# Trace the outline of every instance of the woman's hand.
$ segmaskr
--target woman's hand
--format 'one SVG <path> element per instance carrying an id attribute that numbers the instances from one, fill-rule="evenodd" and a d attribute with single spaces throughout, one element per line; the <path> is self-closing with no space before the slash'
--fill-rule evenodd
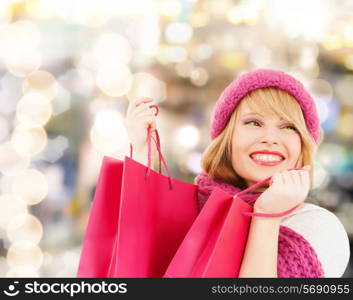
<path id="1" fill-rule="evenodd" d="M 155 108 L 150 108 L 149 106 L 153 105 L 153 99 L 149 98 L 141 98 L 136 101 L 130 101 L 127 112 L 125 120 L 125 125 L 131 143 L 135 151 L 141 151 L 147 149 L 147 129 L 150 125 L 153 137 L 156 126 L 156 112 Z"/>
<path id="2" fill-rule="evenodd" d="M 270 185 L 255 202 L 254 207 L 254 212 L 269 213 L 280 213 L 288 210 L 304 202 L 310 190 L 310 178 L 309 174 L 310 166 L 305 166 L 303 170 L 287 170 L 274 174 L 271 179 Z"/>

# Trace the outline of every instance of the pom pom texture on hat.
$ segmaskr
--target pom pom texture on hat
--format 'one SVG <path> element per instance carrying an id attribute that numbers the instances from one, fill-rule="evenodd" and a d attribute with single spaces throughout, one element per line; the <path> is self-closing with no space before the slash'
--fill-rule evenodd
<path id="1" fill-rule="evenodd" d="M 260 69 L 245 74 L 236 79 L 230 84 L 224 90 L 217 101 L 213 110 L 211 120 L 211 138 L 212 140 L 218 136 L 225 127 L 233 112 L 241 100 L 250 92 L 260 88 L 271 87 L 276 87 L 285 91 L 292 95 L 297 100 L 301 107 L 307 127 L 316 144 L 320 144 L 320 122 L 314 101 L 310 95 L 299 81 L 290 75 L 278 70 Z"/>

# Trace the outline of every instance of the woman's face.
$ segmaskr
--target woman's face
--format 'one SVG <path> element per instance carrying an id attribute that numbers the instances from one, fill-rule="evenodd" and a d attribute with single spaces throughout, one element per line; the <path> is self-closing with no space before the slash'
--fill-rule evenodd
<path id="1" fill-rule="evenodd" d="M 262 114 L 260 115 L 253 112 L 247 104 L 244 102 L 237 107 L 239 109 L 232 139 L 232 165 L 237 174 L 245 180 L 248 186 L 250 186 L 280 171 L 295 167 L 301 152 L 301 140 L 299 132 L 297 132 L 292 124 L 286 121 L 282 120 L 276 115 Z M 277 160 L 281 157 L 276 155 L 252 154 L 258 151 L 267 151 L 276 152 L 282 155 L 281 161 Z M 253 191 L 259 192 L 263 191 L 267 187 L 264 185 Z"/>

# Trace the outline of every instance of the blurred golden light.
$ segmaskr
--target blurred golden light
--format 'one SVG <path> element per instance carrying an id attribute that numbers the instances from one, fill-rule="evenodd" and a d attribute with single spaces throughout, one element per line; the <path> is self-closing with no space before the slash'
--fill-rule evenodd
<path id="1" fill-rule="evenodd" d="M 352 113 L 348 111 L 344 111 L 338 121 L 338 125 L 336 129 L 338 134 L 339 134 L 350 139 L 352 139 L 353 137 L 353 130 L 352 132 L 353 124 L 353 113 Z M 336 152 L 331 152 L 334 153 Z"/>
<path id="2" fill-rule="evenodd" d="M 201 11 L 193 13 L 190 17 L 189 22 L 192 27 L 197 28 L 203 27 L 209 24 L 210 22 L 210 17 L 208 13 Z"/>
<path id="3" fill-rule="evenodd" d="M 43 128 L 25 128 L 20 125 L 14 129 L 11 140 L 12 145 L 17 153 L 24 156 L 33 156 L 41 152 L 45 148 L 47 141 L 47 134 Z"/>
<path id="4" fill-rule="evenodd" d="M 115 97 L 123 95 L 127 93 L 131 86 L 132 82 L 132 75 L 130 70 L 127 65 L 120 64 L 113 67 L 104 67 L 99 69 L 96 80 L 97 85 L 101 90 L 103 92 L 109 96 Z"/>
<path id="5" fill-rule="evenodd" d="M 305 74 L 306 77 L 311 78 L 317 78 L 319 76 L 320 72 L 320 67 L 318 63 L 315 63 L 311 66 L 308 65 L 307 68 L 303 68 L 301 72 Z"/>
<path id="6" fill-rule="evenodd" d="M 121 15 L 146 15 L 157 14 L 158 12 L 158 7 L 156 1 L 152 0 L 135 0 L 123 1 L 109 0 L 109 8 L 114 14 Z"/>
<path id="7" fill-rule="evenodd" d="M 117 64 L 127 64 L 131 61 L 132 53 L 131 46 L 126 38 L 119 34 L 111 33 L 107 33 L 109 34 L 104 34 L 100 36 L 96 42 L 93 52 L 97 60 L 99 67 L 108 67 Z"/>
<path id="8" fill-rule="evenodd" d="M 227 12 L 226 17 L 229 22 L 233 24 L 240 24 L 243 20 L 242 13 L 241 15 L 241 10 L 237 7 L 233 7 Z"/>
<path id="9" fill-rule="evenodd" d="M 335 85 L 335 92 L 342 103 L 346 106 L 353 107 L 352 95 L 353 93 L 353 75 L 344 75 L 339 77 Z"/>
<path id="10" fill-rule="evenodd" d="M 211 45 L 207 44 L 201 44 L 195 48 L 192 53 L 192 56 L 193 60 L 197 61 L 204 60 L 210 58 L 213 53 L 213 49 L 212 49 Z"/>
<path id="11" fill-rule="evenodd" d="M 97 150 L 105 154 L 113 154 L 117 152 L 127 144 L 129 140 L 124 124 L 124 120 L 121 114 L 111 110 L 105 109 L 98 112 L 96 116 L 94 124 L 90 132 L 90 138 L 93 145 Z"/>
<path id="12" fill-rule="evenodd" d="M 168 25 L 165 32 L 166 36 L 166 40 L 170 43 L 176 43 L 183 44 L 189 42 L 191 39 L 193 34 L 193 30 L 191 26 L 187 23 L 176 22 L 174 23 L 168 24 Z"/>
<path id="13" fill-rule="evenodd" d="M 178 0 L 166 0 L 162 1 L 159 1 L 158 4 L 158 8 L 161 15 L 163 15 L 171 17 L 178 16 L 180 13 L 182 9 L 181 4 Z"/>
<path id="14" fill-rule="evenodd" d="M 31 50 L 35 50 L 38 46 L 40 41 L 40 32 L 38 26 L 34 22 L 22 20 L 21 21 L 17 21 L 6 26 L 3 30 L 1 35 L 2 49 L 6 49 L 6 53 L 10 53 L 17 50 L 21 50 L 26 49 L 27 51 Z"/>
<path id="15" fill-rule="evenodd" d="M 209 0 L 206 0 L 202 1 L 202 8 L 209 12 L 213 15 L 220 16 L 224 17 L 224 16 L 226 13 L 231 7 L 233 3 L 232 2 L 234 1 L 230 0 L 217 1 Z"/>
<path id="16" fill-rule="evenodd" d="M 75 5 L 73 7 L 74 2 L 71 0 L 52 0 L 52 4 L 55 10 L 55 15 L 60 18 L 64 20 L 68 23 L 76 23 L 76 10 L 80 8 Z"/>
<path id="17" fill-rule="evenodd" d="M 116 98 L 114 98 L 102 93 L 103 94 L 100 94 L 91 101 L 90 100 L 89 107 L 90 113 L 94 115 L 95 114 L 99 111 L 103 109 L 107 108 L 109 102 L 113 102 Z"/>
<path id="18" fill-rule="evenodd" d="M 46 71 L 40 70 L 39 70 L 32 73 L 25 78 L 22 87 L 23 93 L 27 93 L 33 91 L 37 92 L 42 94 L 50 100 L 54 98 L 57 95 L 58 91 L 58 85 L 56 81 L 54 76 L 50 73 Z"/>
<path id="19" fill-rule="evenodd" d="M 23 169 L 27 168 L 30 162 L 29 158 L 27 156 L 23 156 L 17 153 L 14 148 L 11 142 L 6 142 L 2 144 L 0 144 L 0 170 L 3 174 L 8 175 L 12 175 Z"/>
<path id="20" fill-rule="evenodd" d="M 306 46 L 305 46 L 300 49 L 300 55 L 298 59 L 298 64 L 303 71 L 304 71 L 307 76 L 315 78 L 319 75 L 320 69 L 319 65 L 317 61 L 318 53 L 318 47 L 315 45 L 310 45 Z"/>
<path id="21" fill-rule="evenodd" d="M 36 245 L 30 242 L 24 241 L 20 241 L 22 242 L 17 242 L 11 245 L 7 253 L 7 262 L 10 267 L 32 267 L 38 270 L 42 264 L 43 260 L 43 254 L 40 248 Z"/>
<path id="22" fill-rule="evenodd" d="M 8 238 L 11 243 L 15 243 L 23 241 L 27 241 L 33 244 L 38 244 L 42 238 L 43 232 L 43 228 L 41 222 L 34 216 L 30 214 L 23 214 L 23 213 L 14 216 L 8 224 L 6 229 Z"/>
<path id="23" fill-rule="evenodd" d="M 191 71 L 190 78 L 191 82 L 195 85 L 198 86 L 202 86 L 206 84 L 209 78 L 209 72 L 205 69 L 201 67 L 197 67 Z"/>
<path id="24" fill-rule="evenodd" d="M 7 6 L 6 3 L 3 7 L 0 1 L 0 25 L 2 25 L 10 23 L 12 18 L 12 11 L 11 7 Z"/>
<path id="25" fill-rule="evenodd" d="M 344 58 L 344 64 L 347 69 L 353 70 L 353 55 L 351 54 L 347 55 Z"/>
<path id="26" fill-rule="evenodd" d="M 328 36 L 323 40 L 322 44 L 323 46 L 326 50 L 335 50 L 339 49 L 343 47 L 344 41 L 343 37 L 341 35 L 337 35 L 333 34 Z"/>
<path id="27" fill-rule="evenodd" d="M 187 59 L 187 53 L 188 55 L 186 48 L 181 46 L 163 46 L 163 44 L 160 48 L 160 52 L 157 58 L 161 63 L 166 62 L 164 63 L 173 62 L 181 62 Z"/>
<path id="28" fill-rule="evenodd" d="M 247 59 L 247 58 L 244 54 L 235 52 L 231 52 L 233 53 L 225 53 L 221 55 L 220 60 L 221 65 L 226 68 L 231 69 L 239 69 L 244 67 L 246 63 Z"/>
<path id="29" fill-rule="evenodd" d="M 332 99 L 333 93 L 333 88 L 331 84 L 327 81 L 323 79 L 315 79 L 310 85 L 310 90 L 312 93 L 320 96 L 320 100 L 323 101 L 328 102 Z"/>
<path id="30" fill-rule="evenodd" d="M 227 17 L 227 19 L 230 23 L 235 24 L 243 23 L 249 25 L 254 25 L 257 23 L 260 10 L 262 7 L 263 1 L 261 0 L 256 0 L 254 1 L 244 1 L 228 10 Z"/>
<path id="31" fill-rule="evenodd" d="M 257 47 L 253 47 L 253 48 L 249 50 L 250 54 L 250 60 L 253 65 L 258 68 L 261 68 L 266 67 L 270 65 L 272 60 L 272 52 L 268 47 L 259 44 Z"/>
<path id="32" fill-rule="evenodd" d="M 147 58 L 156 56 L 158 53 L 160 43 L 161 35 L 161 27 L 160 20 L 158 15 L 149 15 L 151 16 L 146 16 L 140 21 L 138 30 L 139 34 L 134 38 L 134 46 L 135 50 L 134 61 L 138 63 L 142 66 L 149 63 Z M 140 58 L 139 62 L 137 60 Z"/>
<path id="33" fill-rule="evenodd" d="M 25 0 L 27 13 L 30 16 L 41 19 L 47 19 L 51 18 L 55 16 L 55 7 L 53 1 L 43 0 Z"/>
<path id="34" fill-rule="evenodd" d="M 196 127 L 192 125 L 186 125 L 177 130 L 176 135 L 176 143 L 180 146 L 187 149 L 190 149 L 196 146 L 199 141 L 200 137 L 199 129 Z"/>
<path id="35" fill-rule="evenodd" d="M 127 96 L 130 101 L 135 100 L 142 97 L 150 97 L 159 102 L 163 101 L 167 98 L 166 84 L 151 74 L 144 72 L 140 72 L 134 74 L 131 88 L 128 93 Z"/>
<path id="36" fill-rule="evenodd" d="M 237 7 L 232 7 L 227 13 L 227 18 L 228 22 L 233 24 L 237 24 L 241 23 L 242 19 L 241 13 Z"/>
<path id="37" fill-rule="evenodd" d="M 71 96 L 69 91 L 65 89 L 62 85 L 58 85 L 58 93 L 56 97 L 51 102 L 53 110 L 53 115 L 55 116 L 64 112 L 70 108 L 71 104 Z"/>
<path id="38" fill-rule="evenodd" d="M 39 171 L 35 169 L 26 169 L 16 175 L 13 180 L 12 185 L 12 194 L 20 198 L 28 205 L 33 205 L 37 204 L 43 200 L 47 196 L 48 192 L 48 182 L 45 176 Z"/>
<path id="39" fill-rule="evenodd" d="M 74 69 L 69 69 L 62 75 L 58 79 L 59 84 L 60 84 L 72 93 L 82 95 L 85 97 L 91 97 L 92 93 L 93 93 L 95 88 L 96 88 L 95 83 L 95 78 L 93 72 L 89 70 L 85 69 L 77 68 L 78 69 L 72 68 Z M 110 68 L 115 68 L 115 66 L 110 66 Z"/>
<path id="40" fill-rule="evenodd" d="M 13 50 L 13 52 L 9 53 L 4 57 L 4 61 L 8 71 L 16 76 L 20 77 L 24 77 L 35 71 L 39 69 L 42 60 L 41 55 L 38 51 L 30 50 L 28 52 L 26 48 L 24 51 L 20 50 Z"/>
<path id="41" fill-rule="evenodd" d="M 81 52 L 73 53 L 73 62 L 76 68 L 79 69 L 85 69 L 93 71 L 96 70 L 97 66 L 95 54 L 90 51 L 79 51 Z"/>
<path id="42" fill-rule="evenodd" d="M 109 1 L 105 0 L 96 1 L 76 0 L 76 7 L 78 8 L 76 11 L 75 18 L 77 23 L 90 27 L 96 27 L 104 25 L 111 17 L 111 12 L 109 9 Z"/>
<path id="43" fill-rule="evenodd" d="M 190 60 L 185 60 L 185 61 L 178 63 L 175 65 L 176 73 L 180 76 L 185 78 L 189 77 L 191 72 L 194 68 L 194 65 L 192 61 Z"/>
<path id="44" fill-rule="evenodd" d="M 333 1 L 327 0 L 310 0 L 312 1 L 300 0 L 295 1 L 289 0 L 273 0 L 268 3 L 264 0 L 264 20 L 274 29 L 280 29 L 290 38 L 301 37 L 307 40 L 311 40 L 319 42 L 323 39 L 325 35 L 330 29 L 334 15 L 332 12 L 334 10 Z"/>
<path id="45" fill-rule="evenodd" d="M 27 207 L 25 203 L 19 198 L 11 194 L 3 194 L 1 195 L 0 196 L 0 228 L 1 228 L 5 229 L 8 224 L 13 218 L 15 215 L 27 213 Z"/>
<path id="46" fill-rule="evenodd" d="M 345 46 L 348 47 L 353 47 L 353 24 L 350 24 L 345 27 L 343 34 L 345 41 Z"/>
<path id="47" fill-rule="evenodd" d="M 20 123 L 27 127 L 41 127 L 45 125 L 51 117 L 52 113 L 52 108 L 51 104 L 48 99 L 41 94 L 37 92 L 31 92 L 26 94 L 21 98 L 17 104 L 16 111 L 16 117 Z"/>

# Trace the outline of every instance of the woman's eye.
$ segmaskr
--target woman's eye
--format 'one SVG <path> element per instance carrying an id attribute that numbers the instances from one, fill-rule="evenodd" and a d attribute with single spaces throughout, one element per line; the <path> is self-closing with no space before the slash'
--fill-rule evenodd
<path id="1" fill-rule="evenodd" d="M 252 121 L 245 122 L 246 125 L 252 123 L 254 123 L 259 125 L 261 124 L 257 121 L 252 120 Z"/>
<path id="2" fill-rule="evenodd" d="M 261 123 L 255 120 L 253 120 L 245 122 L 245 125 L 253 123 L 251 124 L 253 124 L 257 126 L 262 124 Z M 287 129 L 288 127 L 290 130 L 297 131 L 297 129 L 292 125 L 286 125 L 288 126 L 283 127 Z"/>
<path id="3" fill-rule="evenodd" d="M 289 125 L 284 128 L 290 128 L 292 130 L 297 131 L 297 130 L 294 126 L 290 125 Z"/>

